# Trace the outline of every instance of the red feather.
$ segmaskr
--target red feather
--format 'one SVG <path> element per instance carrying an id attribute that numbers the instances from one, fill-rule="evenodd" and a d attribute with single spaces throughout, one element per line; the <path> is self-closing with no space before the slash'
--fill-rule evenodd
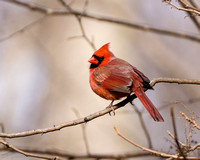
<path id="1" fill-rule="evenodd" d="M 139 99 L 152 117 L 155 121 L 164 121 L 162 117 L 158 111 L 146 95 L 143 90 L 144 88 L 147 89 L 152 89 L 152 88 L 149 84 L 149 79 L 141 72 L 127 62 L 118 58 L 117 58 L 108 50 L 109 43 L 103 46 L 93 54 L 93 56 L 88 60 L 91 64 L 90 69 L 90 85 L 92 89 L 95 93 L 103 98 L 114 101 L 126 96 L 130 95 L 133 91 L 135 94 Z"/>

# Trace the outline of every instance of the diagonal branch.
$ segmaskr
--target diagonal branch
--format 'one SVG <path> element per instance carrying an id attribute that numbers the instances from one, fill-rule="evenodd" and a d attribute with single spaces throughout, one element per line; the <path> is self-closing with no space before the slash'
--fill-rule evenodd
<path id="1" fill-rule="evenodd" d="M 200 9 L 196 8 L 194 8 L 194 7 L 187 4 L 182 0 L 178 0 L 181 1 L 184 6 L 184 8 L 182 7 L 180 7 L 172 3 L 171 4 L 171 0 L 164 0 L 164 2 L 165 2 L 178 10 L 189 12 L 193 14 L 195 14 L 199 16 L 200 16 Z"/>
<path id="2" fill-rule="evenodd" d="M 4 145 L 8 148 L 9 148 L 14 151 L 23 155 L 27 157 L 32 157 L 41 159 L 54 160 L 62 160 L 60 158 L 56 157 L 45 156 L 36 154 L 29 153 L 22 150 L 12 145 L 1 139 L 0 138 L 0 143 Z"/>
<path id="3" fill-rule="evenodd" d="M 32 135 L 43 134 L 51 132 L 58 131 L 62 129 L 67 127 L 74 126 L 84 123 L 88 122 L 99 117 L 111 112 L 113 110 L 109 107 L 97 112 L 89 115 L 83 118 L 81 118 L 68 122 L 57 125 L 55 125 L 52 127 L 47 128 L 43 129 L 37 129 L 23 132 L 15 133 L 9 133 L 11 134 L 5 133 L 0 133 L 0 137 L 9 138 L 13 138 L 30 136 Z M 183 79 L 183 80 L 175 78 L 158 78 L 153 80 L 152 80 L 150 84 L 152 87 L 157 83 L 161 83 L 161 82 L 166 83 L 170 83 L 187 84 L 191 84 L 200 85 L 200 80 L 191 80 Z M 133 95 L 129 96 L 125 99 L 114 106 L 114 108 L 115 110 L 126 105 L 126 104 L 130 102 L 137 97 L 135 95 L 134 93 Z"/>
<path id="4" fill-rule="evenodd" d="M 198 29 L 199 31 L 200 29 L 200 23 L 198 21 L 197 16 L 193 15 L 193 13 L 189 12 L 187 12 L 187 13 L 195 25 Z M 180 5 L 185 8 L 186 6 L 187 8 L 187 4 L 183 1 L 179 1 Z M 189 1 L 193 7 L 197 8 L 196 4 L 191 0 Z"/>
<path id="5" fill-rule="evenodd" d="M 96 48 L 93 42 L 91 41 L 90 40 L 86 34 L 83 26 L 81 17 L 83 17 L 79 15 L 75 15 L 76 18 L 78 22 L 82 33 L 82 37 L 87 41 L 85 42 L 89 42 L 87 43 L 92 47 L 95 52 Z M 65 0 L 59 0 L 61 4 L 63 4 L 64 7 L 72 13 L 76 12 L 70 7 L 71 6 L 67 4 Z M 84 13 L 83 11 L 82 15 Z M 87 0 L 86 3 L 87 5 Z"/>
<path id="6" fill-rule="evenodd" d="M 139 145 L 136 143 L 132 141 L 120 133 L 116 127 L 114 125 L 114 128 L 117 134 L 122 138 L 136 147 L 142 150 L 150 153 L 159 157 L 166 158 L 174 159 L 178 159 L 182 160 L 182 159 L 184 160 L 184 157 L 181 157 L 177 155 L 173 155 L 166 153 L 158 151 L 151 149 L 149 149 Z M 196 157 L 187 157 L 188 160 L 197 160 L 200 158 Z"/>
<path id="7" fill-rule="evenodd" d="M 107 114 L 113 110 L 109 107 L 97 112 L 89 115 L 83 118 L 81 118 L 68 122 L 57 125 L 55 125 L 52 127 L 47 128 L 43 129 L 37 129 L 23 132 L 15 133 L 0 133 L 0 137 L 9 138 L 13 138 L 30 136 L 32 135 L 43 134 L 51 132 L 58 131 L 62 129 L 67 127 L 74 126 L 91 121 L 92 120 L 104 115 Z M 200 85 L 200 80 L 191 80 L 183 79 L 183 80 L 175 78 L 158 78 L 153 80 L 152 80 L 150 84 L 152 87 L 157 83 L 162 83 L 160 82 L 167 83 L 172 83 L 185 84 L 189 84 Z M 129 96 L 125 99 L 120 102 L 114 106 L 114 108 L 115 110 L 126 105 L 126 104 L 130 102 L 137 97 L 135 95 L 134 93 L 133 95 Z"/>
<path id="8" fill-rule="evenodd" d="M 200 130 L 200 126 L 194 121 L 196 120 L 190 119 L 187 115 L 186 117 L 185 113 L 181 112 L 179 113 L 190 123 L 199 130 Z"/>

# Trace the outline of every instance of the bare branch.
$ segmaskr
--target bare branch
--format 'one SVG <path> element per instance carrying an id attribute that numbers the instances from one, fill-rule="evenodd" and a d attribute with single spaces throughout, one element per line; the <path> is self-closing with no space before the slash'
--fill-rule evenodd
<path id="1" fill-rule="evenodd" d="M 87 153 L 88 154 L 90 154 L 89 146 L 87 137 L 86 132 L 86 126 L 82 124 L 81 126 L 82 130 L 83 138 L 85 145 Z M 73 108 L 74 113 L 75 111 L 76 117 L 80 119 L 81 117 L 77 109 Z"/>
<path id="2" fill-rule="evenodd" d="M 149 132 L 148 131 L 144 122 L 144 120 L 142 116 L 142 112 L 140 112 L 136 106 L 132 104 L 132 101 L 131 103 L 132 105 L 139 118 L 140 123 L 143 130 L 146 138 L 147 138 L 148 146 L 151 150 L 152 146 L 152 144 Z"/>
<path id="3" fill-rule="evenodd" d="M 180 159 L 180 160 L 184 159 L 184 157 L 180 157 L 177 155 L 173 155 L 158 151 L 151 149 L 150 149 L 143 147 L 132 141 L 120 133 L 116 127 L 114 127 L 115 130 L 118 135 L 122 138 L 136 147 L 142 150 L 150 153 L 159 157 L 168 158 L 176 159 Z M 197 157 L 187 157 L 188 160 L 196 160 L 200 158 Z"/>
<path id="4" fill-rule="evenodd" d="M 167 131 L 168 135 L 172 138 L 174 139 L 172 140 L 175 140 L 175 136 L 169 131 Z M 179 144 L 182 144 L 180 145 L 185 147 L 188 146 L 183 143 L 179 141 Z"/>
<path id="5" fill-rule="evenodd" d="M 171 78 L 155 78 L 157 79 L 153 79 L 150 83 L 152 87 L 153 86 L 158 83 L 170 83 L 185 84 L 189 84 L 200 85 L 200 80 L 193 80 L 185 79 Z"/>
<path id="6" fill-rule="evenodd" d="M 81 17 L 83 17 L 81 15 L 83 14 L 85 10 L 84 10 L 82 14 L 80 15 L 76 15 L 75 13 L 75 16 L 79 23 L 82 34 L 81 38 L 82 37 L 83 37 L 93 49 L 95 52 L 96 48 L 93 42 L 91 41 L 90 40 L 86 34 L 83 26 Z M 61 4 L 63 4 L 64 7 L 72 13 L 76 12 L 64 1 L 66 0 L 59 0 Z M 85 5 L 87 5 L 87 0 L 86 3 Z"/>
<path id="7" fill-rule="evenodd" d="M 180 10 L 192 13 L 197 14 L 199 17 L 200 13 L 200 10 L 198 8 L 194 8 L 194 7 L 189 5 L 185 2 L 182 0 L 177 0 L 179 1 L 183 4 L 185 8 L 180 7 L 172 3 L 171 4 L 171 0 L 165 0 L 163 1 L 175 8 L 179 10 Z"/>
<path id="8" fill-rule="evenodd" d="M 11 134 L 5 133 L 0 133 L 0 137 L 9 138 L 13 138 L 30 136 L 32 135 L 43 134 L 51 132 L 58 131 L 64 128 L 77 125 L 88 122 L 99 117 L 104 115 L 112 111 L 113 110 L 109 107 L 97 112 L 87 116 L 86 117 L 75 120 L 57 125 L 55 125 L 52 127 L 47 128 L 43 129 L 39 129 L 22 132 L 16 133 L 9 133 Z M 160 82 L 166 83 L 170 83 L 187 84 L 191 84 L 200 85 L 200 81 L 198 80 L 192 80 L 172 78 L 159 78 L 152 80 L 150 84 L 152 87 L 157 83 L 162 83 Z M 115 105 L 114 108 L 115 110 L 126 105 L 127 103 L 132 102 L 132 100 L 136 98 L 135 94 L 129 96 L 125 99 Z"/>
<path id="9" fill-rule="evenodd" d="M 25 152 L 41 154 L 48 155 L 57 156 L 65 158 L 76 159 L 76 158 L 79 159 L 113 159 L 128 158 L 141 157 L 152 156 L 152 154 L 147 152 L 140 151 L 134 152 L 130 152 L 116 153 L 112 153 L 108 154 L 102 153 L 97 154 L 93 153 L 87 154 L 82 154 L 70 152 L 68 152 L 56 149 L 50 149 L 31 147 L 25 146 L 27 147 L 17 147 L 21 150 L 25 151 Z M 1 151 L 12 151 L 14 150 L 9 150 L 9 148 L 2 148 Z"/>
<path id="10" fill-rule="evenodd" d="M 62 160 L 60 158 L 56 157 L 52 157 L 40 155 L 29 153 L 17 148 L 17 147 L 14 146 L 8 143 L 2 139 L 0 139 L 0 143 L 4 145 L 8 148 L 9 148 L 14 151 L 23 155 L 27 157 L 31 157 L 43 159 L 52 160 Z"/>
<path id="11" fill-rule="evenodd" d="M 181 156 L 185 159 L 184 160 L 186 159 L 186 157 L 184 153 L 182 148 L 179 143 L 178 138 L 176 127 L 175 119 L 174 116 L 173 107 L 170 108 L 170 113 L 172 121 L 172 125 L 174 133 L 174 140 L 179 154 L 177 155 L 179 156 Z"/>
<path id="12" fill-rule="evenodd" d="M 10 38 L 11 38 L 17 34 L 26 30 L 30 28 L 36 24 L 42 21 L 43 19 L 44 21 L 44 18 L 48 17 L 46 15 L 34 21 L 29 24 L 14 32 L 0 39 L 0 43 L 9 39 Z"/>
<path id="13" fill-rule="evenodd" d="M 190 40 L 197 42 L 200 42 L 200 37 L 190 35 L 183 33 L 166 30 L 148 26 L 149 25 L 142 25 L 121 20 L 109 17 L 100 16 L 92 14 L 86 13 L 81 12 L 76 10 L 70 11 L 65 10 L 67 9 L 53 9 L 44 7 L 37 4 L 24 1 L 25 2 L 23 2 L 19 0 L 1 0 L 1 1 L 13 3 L 34 11 L 41 12 L 39 13 L 50 15 L 74 15 L 88 18 L 97 20 L 116 24 L 125 26 L 144 31 L 149 32 L 170 36 L 187 39 Z"/>
<path id="14" fill-rule="evenodd" d="M 187 115 L 186 117 L 185 113 L 181 112 L 180 113 L 189 123 L 193 124 L 193 126 L 197 128 L 199 130 L 200 130 L 200 126 L 194 121 L 196 120 L 190 119 Z"/>
<path id="15" fill-rule="evenodd" d="M 193 16 L 195 15 L 191 12 L 187 12 L 187 14 L 188 14 L 190 18 L 193 22 L 197 28 L 198 29 L 200 30 L 200 24 L 197 19 L 197 16 Z M 185 2 L 183 1 L 179 1 L 180 5 L 183 7 L 187 7 Z M 193 7 L 197 8 L 196 4 L 191 0 L 189 1 Z"/>

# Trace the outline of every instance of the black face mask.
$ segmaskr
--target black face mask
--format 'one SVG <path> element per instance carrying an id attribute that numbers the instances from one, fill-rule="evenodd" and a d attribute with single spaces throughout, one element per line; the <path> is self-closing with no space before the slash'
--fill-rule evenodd
<path id="1" fill-rule="evenodd" d="M 101 64 L 104 59 L 104 57 L 99 57 L 95 55 L 92 56 L 98 60 L 98 63 L 96 64 L 91 64 L 90 66 L 90 70 L 92 68 L 96 68 L 97 67 Z"/>

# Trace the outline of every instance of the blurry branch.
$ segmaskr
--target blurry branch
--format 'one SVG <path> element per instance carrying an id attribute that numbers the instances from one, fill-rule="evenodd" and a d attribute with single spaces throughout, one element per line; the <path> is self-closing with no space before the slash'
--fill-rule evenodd
<path id="1" fill-rule="evenodd" d="M 95 52 L 96 49 L 94 43 L 91 41 L 90 40 L 86 34 L 82 23 L 82 17 L 83 16 L 79 15 L 74 14 L 79 23 L 82 34 L 82 35 L 78 37 L 83 37 L 89 44 L 93 49 Z M 65 0 L 59 0 L 62 5 L 69 11 L 72 13 L 76 12 L 70 7 L 70 4 L 69 6 Z M 84 8 L 85 8 L 85 7 L 88 3 L 88 1 L 86 0 L 85 3 L 85 4 Z M 85 9 L 84 10 L 82 13 L 83 14 L 85 10 Z"/>
<path id="2" fill-rule="evenodd" d="M 38 129 L 30 131 L 17 133 L 9 134 L 4 133 L 0 133 L 0 137 L 11 138 L 21 137 L 33 135 L 40 134 L 44 134 L 50 132 L 57 131 L 61 129 L 66 127 L 73 126 L 80 124 L 85 123 L 92 120 L 96 118 L 104 115 L 110 112 L 111 110 L 111 108 L 107 108 L 105 109 L 90 115 L 84 118 L 82 118 L 72 121 L 58 125 L 53 127 L 42 129 Z M 158 78 L 153 80 L 152 80 L 150 84 L 153 86 L 157 83 L 162 83 L 160 82 L 169 83 L 187 84 L 199 84 L 200 86 L 200 81 L 196 80 L 188 80 L 184 79 L 184 80 L 179 79 L 167 78 Z M 128 97 L 124 100 L 115 105 L 114 108 L 117 109 L 125 105 L 131 101 L 137 96 L 133 95 L 129 97 Z"/>
<path id="3" fill-rule="evenodd" d="M 152 144 L 149 132 L 148 131 L 144 122 L 143 116 L 141 115 L 143 115 L 142 112 L 141 113 L 135 105 L 133 105 L 132 101 L 131 103 L 132 105 L 139 118 L 140 123 L 146 137 L 147 138 L 148 146 L 151 150 L 152 146 Z"/>
<path id="4" fill-rule="evenodd" d="M 83 118 L 81 118 L 68 122 L 57 125 L 55 125 L 52 127 L 47 128 L 43 129 L 39 129 L 22 132 L 16 133 L 0 133 L 0 137 L 9 138 L 25 137 L 28 136 L 40 134 L 44 134 L 50 132 L 58 131 L 64 128 L 77 125 L 88 122 L 99 117 L 104 115 L 112 111 L 113 110 L 109 107 L 97 112 L 89 115 Z M 158 78 L 151 81 L 150 84 L 152 87 L 157 83 L 162 83 L 160 82 L 167 83 L 172 83 L 185 84 L 189 84 L 200 85 L 200 80 L 189 80 L 185 79 L 169 78 Z M 136 98 L 135 94 L 129 96 L 125 99 L 115 105 L 114 108 L 115 110 L 126 105 L 128 103 L 132 102 L 132 100 Z"/>
<path id="5" fill-rule="evenodd" d="M 193 151 L 198 150 L 200 149 L 200 143 L 197 144 L 193 146 L 191 146 L 191 142 L 190 144 L 188 137 L 191 137 L 191 131 L 190 131 L 188 136 L 186 136 L 186 144 L 183 144 L 185 143 L 179 141 L 177 137 L 175 122 L 173 113 L 172 112 L 174 111 L 171 111 L 171 115 L 172 123 L 174 132 L 174 136 L 170 131 L 167 131 L 169 135 L 175 142 L 176 147 L 179 153 L 178 155 L 181 156 L 182 153 L 182 158 L 189 159 L 187 158 L 189 157 L 185 156 L 191 152 L 195 152 Z M 180 112 L 181 115 L 185 117 L 184 118 L 188 121 L 189 121 L 190 126 L 191 125 L 193 125 L 193 127 L 198 126 L 195 121 L 189 118 L 184 114 L 186 113 Z M 192 120 L 192 124 L 191 122 Z M 183 152 L 181 153 L 179 152 Z"/>
<path id="6" fill-rule="evenodd" d="M 178 154 L 178 156 L 183 157 L 184 160 L 186 160 L 186 158 L 182 148 L 179 143 L 178 138 L 177 131 L 176 127 L 174 114 L 173 107 L 170 108 L 170 113 L 172 121 L 172 125 L 174 133 L 174 140 L 177 148 Z"/>
<path id="7" fill-rule="evenodd" d="M 128 158 L 141 157 L 152 156 L 152 154 L 147 152 L 132 152 L 114 153 L 110 153 L 104 154 L 106 153 L 100 153 L 96 154 L 94 153 L 86 154 L 74 153 L 60 150 L 54 149 L 50 149 L 31 147 L 17 147 L 21 150 L 25 151 L 25 152 L 41 154 L 42 155 L 50 155 L 55 156 L 72 159 L 113 159 Z M 0 151 L 14 151 L 7 148 L 2 148 Z"/>
<path id="8" fill-rule="evenodd" d="M 8 143 L 2 139 L 0 139 L 0 143 L 4 145 L 6 147 L 14 151 L 23 155 L 27 157 L 32 157 L 41 159 L 54 160 L 61 160 L 61 159 L 56 157 L 52 157 L 40 155 L 29 153 L 17 148 L 17 147 L 14 146 Z"/>
<path id="9" fill-rule="evenodd" d="M 197 18 L 199 17 L 195 16 L 192 12 L 187 12 L 187 13 L 193 22 L 196 26 L 199 31 L 200 29 L 200 24 Z M 192 7 L 198 8 L 197 7 L 197 6 L 193 0 L 191 0 L 187 2 L 190 3 Z M 179 2 L 182 7 L 186 8 L 187 6 L 185 2 L 181 0 Z"/>
<path id="10" fill-rule="evenodd" d="M 82 124 L 81 126 L 83 137 L 83 138 L 85 145 L 87 154 L 89 155 L 90 153 L 88 141 L 86 133 L 86 125 Z M 80 119 L 81 117 L 77 109 L 73 108 L 73 110 L 76 115 L 76 117 Z"/>
<path id="11" fill-rule="evenodd" d="M 2 123 L 0 123 L 1 132 L 4 133 L 5 131 L 4 124 Z"/>
<path id="12" fill-rule="evenodd" d="M 179 113 L 190 123 L 196 128 L 199 130 L 200 130 L 200 126 L 194 121 L 196 120 L 191 119 L 182 112 Z"/>
<path id="13" fill-rule="evenodd" d="M 43 19 L 44 21 L 44 18 L 48 17 L 46 15 L 42 17 L 41 17 L 38 19 L 25 26 L 18 30 L 0 39 L 0 43 L 9 39 L 10 38 L 11 38 L 17 34 L 26 30 L 30 28 L 36 24 L 42 21 Z"/>
<path id="14" fill-rule="evenodd" d="M 117 128 L 115 126 L 114 128 L 117 134 L 122 138 L 136 147 L 148 153 L 150 153 L 158 157 L 167 158 L 170 160 L 174 159 L 183 160 L 199 160 L 199 157 L 191 157 L 186 155 L 189 154 L 189 153 L 200 149 L 200 143 L 197 144 L 192 147 L 190 145 L 186 144 L 183 143 L 178 140 L 177 130 L 175 122 L 174 111 L 173 113 L 173 109 L 171 106 L 170 112 L 172 123 L 173 130 L 174 132 L 174 136 L 169 130 L 168 132 L 169 136 L 175 141 L 175 145 L 177 149 L 176 151 L 179 153 L 175 154 L 172 154 L 166 153 L 152 149 L 147 148 L 143 147 L 136 143 L 132 141 L 128 138 L 119 132 Z M 183 114 L 185 115 L 184 113 L 180 112 L 182 116 Z M 194 124 L 196 124 L 195 122 Z"/>
<path id="15" fill-rule="evenodd" d="M 185 11 L 196 15 L 200 16 L 200 9 L 197 8 L 192 6 L 192 5 L 187 4 L 184 0 L 178 0 L 183 6 L 184 7 L 180 7 L 170 2 L 173 0 L 165 0 L 163 1 L 175 8 L 179 10 Z"/>
<path id="16" fill-rule="evenodd" d="M 178 155 L 174 155 L 158 151 L 151 149 L 150 149 L 143 147 L 132 141 L 120 133 L 116 127 L 114 127 L 115 130 L 118 135 L 122 138 L 136 147 L 142 150 L 150 153 L 159 157 L 166 158 L 177 159 L 181 160 L 182 159 L 184 160 L 185 158 Z M 196 157 L 187 157 L 188 160 L 197 160 L 200 158 Z"/>
<path id="17" fill-rule="evenodd" d="M 88 13 L 82 12 L 75 10 L 69 10 L 68 6 L 70 5 L 65 5 L 65 3 L 64 0 L 61 1 L 64 2 L 63 5 L 68 8 L 68 10 L 64 9 L 55 9 L 47 8 L 38 4 L 30 2 L 17 0 L 0 0 L 1 1 L 13 3 L 31 10 L 39 12 L 46 15 L 72 15 L 84 17 L 97 20 L 116 24 L 125 26 L 144 31 L 149 32 L 171 36 L 175 37 L 182 38 L 198 42 L 200 42 L 200 37 L 194 36 L 188 34 L 177 32 L 151 27 L 146 25 L 142 25 L 134 23 L 109 17 L 100 16 Z M 170 2 L 170 1 L 168 2 L 169 4 Z"/>

